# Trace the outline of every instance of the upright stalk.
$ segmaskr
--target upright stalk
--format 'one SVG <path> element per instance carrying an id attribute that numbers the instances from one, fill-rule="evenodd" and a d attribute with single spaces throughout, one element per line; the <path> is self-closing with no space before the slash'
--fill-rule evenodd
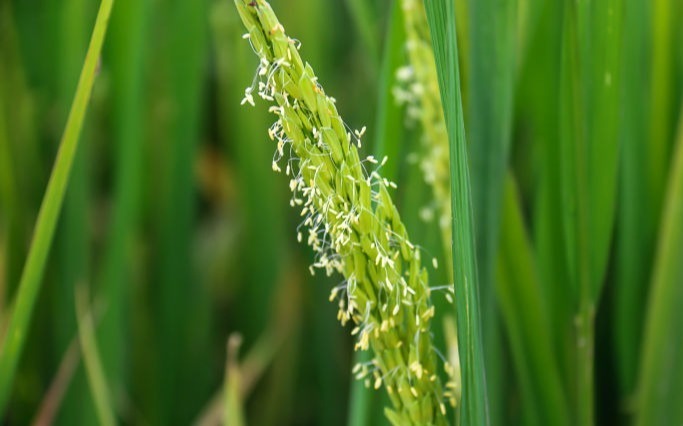
<path id="1" fill-rule="evenodd" d="M 0 418 L 3 416 L 10 394 L 17 366 L 26 340 L 35 303 L 41 286 L 45 264 L 51 245 L 67 186 L 69 177 L 96 74 L 96 70 L 107 27 L 109 17 L 113 4 L 113 0 L 102 0 L 84 64 L 55 163 L 39 213 L 31 246 L 24 268 L 4 341 L 0 350 Z"/>

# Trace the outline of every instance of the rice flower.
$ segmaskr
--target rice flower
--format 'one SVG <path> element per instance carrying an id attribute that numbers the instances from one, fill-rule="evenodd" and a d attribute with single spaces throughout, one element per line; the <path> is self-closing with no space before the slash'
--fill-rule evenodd
<path id="1" fill-rule="evenodd" d="M 351 130 L 340 117 L 333 98 L 326 95 L 310 65 L 302 60 L 298 51 L 299 43 L 286 35 L 269 4 L 263 0 L 234 0 L 248 32 L 246 36 L 260 60 L 252 85 L 246 89 L 243 104 L 253 105 L 255 95 L 272 103 L 270 110 L 277 118 L 267 133 L 277 145 L 272 167 L 290 176 L 291 205 L 300 209 L 303 220 L 298 233 L 298 240 L 306 240 L 316 253 L 311 270 L 322 269 L 329 275 L 338 271 L 345 280 L 331 291 L 330 300 L 338 299 L 339 307 L 338 318 L 342 324 L 353 323 L 352 335 L 357 336 L 356 350 L 372 350 L 374 357 L 369 363 L 356 365 L 352 372 L 368 386 L 385 388 L 393 405 L 384 411 L 394 425 L 446 425 L 446 404 L 456 404 L 451 392 L 446 392 L 440 380 L 437 359 L 438 353 L 433 346 L 430 325 L 435 312 L 430 297 L 427 269 L 423 268 L 420 249 L 411 243 L 387 188 L 396 186 L 383 178 L 377 171 L 388 159 L 360 158 L 358 152 L 365 129 Z M 442 369 L 452 373 L 454 369 L 444 359 Z"/>

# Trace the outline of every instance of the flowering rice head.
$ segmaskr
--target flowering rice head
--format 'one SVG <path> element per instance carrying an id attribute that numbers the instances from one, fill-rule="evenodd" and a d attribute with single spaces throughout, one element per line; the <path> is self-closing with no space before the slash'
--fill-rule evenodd
<path id="1" fill-rule="evenodd" d="M 254 104 L 255 95 L 273 104 L 269 109 L 277 118 L 267 133 L 277 144 L 272 166 L 275 171 L 283 171 L 290 177 L 291 205 L 301 210 L 302 222 L 297 239 L 307 241 L 316 254 L 311 270 L 320 269 L 329 274 L 340 273 L 345 280 L 331 291 L 330 300 L 338 299 L 339 307 L 338 317 L 342 324 L 353 323 L 352 335 L 357 336 L 356 350 L 371 350 L 375 356 L 369 363 L 355 366 L 353 372 L 369 386 L 386 388 L 393 406 L 384 411 L 394 425 L 446 425 L 446 404 L 456 404 L 452 386 L 445 389 L 439 377 L 437 352 L 433 346 L 430 323 L 435 313 L 431 302 L 427 270 L 423 267 L 420 249 L 411 243 L 387 188 L 395 185 L 380 176 L 378 170 L 388 159 L 379 161 L 371 156 L 361 160 L 358 152 L 365 129 L 353 131 L 344 122 L 337 111 L 334 99 L 326 95 L 310 65 L 300 58 L 297 41 L 287 36 L 269 4 L 263 0 L 234 0 L 247 32 L 246 36 L 260 60 L 253 83 L 246 89 L 243 104 Z M 443 367 L 448 375 L 454 369 L 444 360 Z"/>

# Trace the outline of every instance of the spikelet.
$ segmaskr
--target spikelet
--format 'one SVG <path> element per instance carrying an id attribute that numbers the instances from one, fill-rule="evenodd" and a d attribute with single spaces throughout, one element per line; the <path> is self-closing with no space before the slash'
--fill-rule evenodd
<path id="1" fill-rule="evenodd" d="M 263 0 L 234 0 L 248 32 L 246 36 L 260 60 L 254 81 L 245 91 L 244 104 L 253 104 L 255 94 L 272 103 L 270 110 L 278 118 L 267 133 L 277 146 L 272 165 L 275 171 L 283 171 L 290 177 L 291 205 L 300 209 L 303 222 L 296 238 L 307 241 L 317 254 L 310 271 L 324 270 L 328 275 L 337 272 L 343 274 L 344 282 L 332 290 L 331 299 L 338 299 L 339 307 L 338 317 L 342 324 L 353 323 L 352 335 L 357 336 L 356 350 L 372 350 L 375 356 L 369 363 L 355 366 L 352 372 L 369 387 L 385 387 L 393 405 L 385 410 L 388 419 L 395 425 L 446 425 L 446 404 L 453 401 L 444 391 L 437 369 L 437 354 L 432 344 L 430 324 L 435 312 L 430 300 L 427 271 L 423 268 L 419 249 L 411 243 L 387 189 L 395 185 L 381 177 L 377 170 L 383 164 L 371 157 L 361 160 L 358 151 L 365 129 L 353 131 L 346 126 L 337 112 L 334 99 L 326 96 L 310 65 L 302 61 L 298 51 L 298 43 L 287 36 L 268 3 Z"/>

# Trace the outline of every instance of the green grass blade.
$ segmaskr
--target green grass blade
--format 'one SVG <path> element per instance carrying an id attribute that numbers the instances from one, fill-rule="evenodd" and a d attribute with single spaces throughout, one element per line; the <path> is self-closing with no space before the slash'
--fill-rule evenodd
<path id="1" fill-rule="evenodd" d="M 622 70 L 622 25 L 623 13 L 622 0 L 607 0 L 594 3 L 590 24 L 590 40 L 585 42 L 591 49 L 588 60 L 591 65 L 587 88 L 590 94 L 589 116 L 588 173 L 590 185 L 588 202 L 590 207 L 589 225 L 591 266 L 591 298 L 595 301 L 599 300 L 604 283 L 614 224 L 617 187 L 617 171 L 619 155 L 619 142 L 621 120 Z"/>
<path id="2" fill-rule="evenodd" d="M 3 212 L 0 218 L 0 225 L 4 227 L 5 235 L 9 235 L 14 224 L 16 215 L 14 206 L 15 192 L 15 183 L 11 149 L 9 143 L 5 114 L 4 99 L 0 98 L 0 204 Z M 0 309 L 5 309 L 4 305 L 6 296 L 5 292 L 7 289 L 0 286 Z M 0 62 L 0 93 L 5 93 L 3 89 L 4 77 L 2 65 Z M 0 278 L 0 282 L 4 282 L 7 278 L 9 274 Z M 6 236 L 7 244 L 9 246 L 10 237 Z"/>
<path id="3" fill-rule="evenodd" d="M 241 374 L 238 359 L 239 348 L 241 344 L 241 337 L 235 333 L 228 338 L 223 397 L 224 406 L 223 413 L 224 424 L 234 426 L 243 426 L 246 424 L 243 409 L 243 400 L 241 394 Z"/>
<path id="4" fill-rule="evenodd" d="M 280 253 L 286 234 L 286 210 L 281 208 L 285 199 L 277 189 L 279 182 L 271 171 L 272 151 L 267 143 L 242 143 L 248 140 L 260 141 L 268 136 L 264 130 L 273 122 L 264 109 L 248 110 L 239 106 L 244 89 L 233 83 L 253 80 L 253 68 L 242 64 L 254 64 L 253 53 L 248 44 L 242 43 L 241 36 L 244 32 L 241 22 L 229 2 L 219 2 L 214 8 L 212 24 L 220 98 L 218 106 L 221 118 L 220 137 L 235 159 L 238 184 L 243 188 L 240 203 L 244 212 L 244 225 L 245 240 L 240 277 L 242 285 L 238 295 L 245 307 L 244 320 L 238 320 L 237 326 L 243 335 L 245 347 L 249 347 L 269 322 L 269 314 L 260 312 L 259 306 L 271 304 L 283 263 Z M 263 269 L 264 263 L 272 266 Z M 226 145 L 233 140 L 232 146 Z"/>
<path id="5" fill-rule="evenodd" d="M 537 32 L 530 41 L 529 50 L 522 67 L 518 100 L 519 115 L 526 118 L 527 126 L 532 129 L 531 137 L 533 141 L 534 159 L 538 177 L 536 182 L 533 212 L 533 236 L 541 289 L 549 307 L 549 317 L 553 341 L 560 363 L 564 383 L 571 383 L 574 377 L 573 348 L 572 339 L 574 306 L 571 302 L 574 298 L 568 270 L 566 236 L 563 230 L 563 217 L 559 135 L 559 112 L 556 89 L 560 86 L 560 74 L 562 35 L 562 4 L 558 2 L 548 2 L 539 14 Z"/>
<path id="6" fill-rule="evenodd" d="M 655 0 L 649 3 L 651 10 L 651 43 L 650 50 L 651 54 L 650 107 L 650 120 L 647 163 L 648 171 L 648 192 L 649 198 L 646 209 L 645 226 L 655 233 L 660 216 L 666 183 L 667 172 L 669 168 L 670 142 L 674 136 L 675 116 L 673 63 L 674 57 L 672 46 L 674 39 L 674 0 Z"/>
<path id="7" fill-rule="evenodd" d="M 126 318 L 130 310 L 128 303 L 132 280 L 131 259 L 131 249 L 140 212 L 144 151 L 145 123 L 143 81 L 146 46 L 145 38 L 149 3 L 145 0 L 119 0 L 112 16 L 107 54 L 111 59 L 111 67 L 113 139 L 115 150 L 115 183 L 110 226 L 98 283 L 102 296 L 107 302 L 107 309 L 98 328 L 98 342 L 101 349 L 103 365 L 115 395 L 125 386 L 125 347 L 128 337 L 126 331 Z"/>
<path id="8" fill-rule="evenodd" d="M 356 27 L 362 43 L 368 54 L 368 59 L 374 68 L 377 69 L 377 65 L 381 50 L 375 23 L 377 19 L 375 11 L 370 6 L 374 3 L 364 0 L 346 0 L 353 21 Z"/>
<path id="9" fill-rule="evenodd" d="M 585 92 L 582 84 L 584 75 L 582 66 L 581 33 L 585 21 L 578 6 L 572 3 L 565 3 L 560 94 L 560 161 L 564 232 L 566 240 L 571 288 L 574 293 L 571 302 L 578 311 L 576 319 L 576 342 L 577 388 L 576 411 L 579 425 L 592 425 L 594 400 L 593 373 L 594 307 L 591 292 L 588 226 L 588 197 L 587 132 L 585 102 Z"/>
<path id="10" fill-rule="evenodd" d="M 474 216 L 478 271 L 482 311 L 482 335 L 485 352 L 488 394 L 492 424 L 501 424 L 504 418 L 503 385 L 502 339 L 495 297 L 495 271 L 500 221 L 500 212 L 504 178 L 511 136 L 513 85 L 515 72 L 517 1 L 475 0 L 469 3 L 470 27 L 468 120 L 472 186 L 472 197 Z"/>
<path id="11" fill-rule="evenodd" d="M 38 157 L 39 152 L 37 134 L 38 122 L 34 116 L 34 99 L 30 90 L 27 86 L 26 76 L 28 69 L 24 54 L 28 49 L 20 51 L 18 29 L 20 25 L 16 11 L 17 5 L 5 1 L 0 7 L 0 81 L 0 102 L 4 102 L 5 126 L 8 148 L 7 160 L 11 160 L 12 165 L 7 168 L 7 173 L 14 168 L 11 193 L 12 197 L 5 209 L 8 227 L 6 238 L 7 246 L 5 254 L 7 287 L 8 292 L 15 291 L 20 279 L 25 257 L 28 250 L 27 231 L 31 228 L 47 177 L 47 171 Z M 19 170 L 31 170 L 33 173 L 18 173 Z"/>
<path id="12" fill-rule="evenodd" d="M 643 110 L 648 101 L 644 88 L 648 83 L 646 68 L 641 65 L 648 61 L 647 37 L 648 25 L 648 4 L 640 0 L 627 0 L 624 5 L 624 27 L 629 29 L 624 32 L 624 45 L 629 47 L 624 50 L 623 67 L 624 71 L 623 108 L 623 120 L 621 124 L 621 161 L 616 253 L 615 324 L 616 359 L 621 392 L 628 396 L 634 391 L 636 379 L 645 308 L 644 303 L 654 249 L 654 229 L 643 222 L 643 211 L 655 208 L 649 204 L 648 183 L 648 154 L 651 145 L 647 142 L 648 117 Z"/>
<path id="13" fill-rule="evenodd" d="M 621 26 L 622 12 L 620 0 L 610 0 L 592 5 L 566 3 L 565 8 L 563 63 L 562 101 L 560 126 L 562 182 L 565 230 L 568 244 L 570 274 L 576 296 L 576 344 L 578 373 L 577 386 L 579 423 L 587 425 L 594 423 L 593 358 L 595 309 L 603 286 L 612 234 L 615 208 L 617 169 L 619 154 L 619 120 L 621 88 Z"/>
<path id="14" fill-rule="evenodd" d="M 679 403 L 683 398 L 683 335 L 679 326 L 683 321 L 683 311 L 680 307 L 683 303 L 683 264 L 680 257 L 683 252 L 683 113 L 680 118 L 677 146 L 661 223 L 650 297 L 647 309 L 638 395 L 638 410 L 636 424 L 640 426 L 651 426 L 679 424 L 683 421 L 683 406 Z"/>
<path id="15" fill-rule="evenodd" d="M 90 240 L 91 228 L 89 203 L 93 192 L 90 166 L 93 162 L 92 125 L 84 123 L 71 171 L 54 241 L 55 246 L 52 264 L 55 272 L 52 279 L 47 279 L 46 296 L 51 301 L 52 332 L 54 336 L 53 353 L 62 354 L 70 345 L 77 328 L 73 295 L 78 282 L 89 280 L 91 251 Z M 64 121 L 78 81 L 78 74 L 86 52 L 91 22 L 95 11 L 91 2 L 82 0 L 63 1 L 58 14 L 55 38 L 59 43 L 60 56 L 56 71 L 59 76 L 56 89 L 60 122 Z M 79 370 L 60 409 L 58 422 L 66 424 L 88 423 L 95 421 L 85 375 Z M 90 115 L 89 122 L 98 122 L 94 110 Z M 50 139 L 55 139 L 59 136 L 56 131 L 50 133 Z"/>
<path id="16" fill-rule="evenodd" d="M 96 411 L 100 425 L 107 426 L 112 426 L 116 425 L 116 419 L 109 390 L 103 368 L 97 345 L 93 315 L 88 298 L 86 287 L 82 285 L 76 289 L 75 298 L 75 307 L 78 319 L 78 328 L 80 345 L 84 363 L 92 396 L 95 403 Z"/>
<path id="17" fill-rule="evenodd" d="M 34 305 L 39 292 L 46 260 L 52 240 L 64 197 L 80 134 L 95 78 L 98 61 L 105 35 L 108 20 L 114 0 L 102 0 L 82 72 L 54 166 L 37 220 L 34 236 L 22 276 L 0 356 L 0 414 L 4 412 L 11 390 L 13 380 L 29 327 Z"/>
<path id="18" fill-rule="evenodd" d="M 15 187 L 15 183 L 13 161 L 13 157 L 8 137 L 8 128 L 6 124 L 5 109 L 3 96 L 0 96 L 0 207 L 2 210 L 2 215 L 0 215 L 0 243 L 6 247 L 1 255 L 3 264 L 0 270 L 0 309 L 2 309 L 3 315 L 0 315 L 0 327 L 4 325 L 4 312 L 6 312 L 6 299 L 9 294 L 9 289 L 6 283 L 10 279 L 9 267 L 8 263 L 12 261 L 11 257 L 5 254 L 11 246 L 13 229 L 16 225 Z M 0 95 L 5 93 L 4 87 L 5 74 L 0 57 Z"/>
<path id="19" fill-rule="evenodd" d="M 161 99 L 170 107 L 170 113 L 158 130 L 167 134 L 155 147 L 156 163 L 163 167 L 158 184 L 159 193 L 152 220 L 156 222 L 156 246 L 150 295 L 153 308 L 154 340 L 160 344 L 154 354 L 154 379 L 156 405 L 153 410 L 151 423 L 168 424 L 171 420 L 181 423 L 189 422 L 197 410 L 210 394 L 211 387 L 208 381 L 208 371 L 195 369 L 209 345 L 208 336 L 210 331 L 207 289 L 195 281 L 195 264 L 192 257 L 197 211 L 194 160 L 197 156 L 199 142 L 202 138 L 203 115 L 207 91 L 204 86 L 208 52 L 208 0 L 174 2 L 166 6 L 156 3 L 152 15 L 166 27 L 161 44 L 160 64 L 165 69 L 159 78 L 166 78 Z M 183 404 L 174 403 L 181 400 Z"/>
<path id="20" fill-rule="evenodd" d="M 401 142 L 404 132 L 404 126 L 399 125 L 403 120 L 401 108 L 394 99 L 393 90 L 397 84 L 396 71 L 404 62 L 403 48 L 405 40 L 405 33 L 400 0 L 392 0 L 379 79 L 378 92 L 377 117 L 375 124 L 374 157 L 380 160 L 386 155 L 389 159 L 382 169 L 383 176 L 392 181 L 398 180 L 398 171 L 401 164 Z"/>
<path id="21" fill-rule="evenodd" d="M 497 286 L 497 293 L 503 321 L 506 327 L 521 388 L 523 413 L 532 425 L 571 425 L 569 413 L 558 364 L 551 337 L 551 329 L 548 319 L 548 307 L 542 293 L 531 245 L 525 230 L 517 186 L 512 176 L 508 175 L 505 185 L 501 225 L 501 242 Z"/>
<path id="22" fill-rule="evenodd" d="M 453 216 L 453 267 L 455 284 L 457 321 L 462 380 L 462 397 L 460 413 L 461 423 L 467 425 L 485 425 L 489 423 L 489 419 L 486 384 L 480 323 L 479 290 L 476 267 L 476 260 L 467 149 L 465 136 L 458 63 L 457 43 L 454 2 L 446 0 L 430 0 L 425 3 L 437 68 L 441 97 L 449 136 L 451 168 L 451 200 Z"/>

